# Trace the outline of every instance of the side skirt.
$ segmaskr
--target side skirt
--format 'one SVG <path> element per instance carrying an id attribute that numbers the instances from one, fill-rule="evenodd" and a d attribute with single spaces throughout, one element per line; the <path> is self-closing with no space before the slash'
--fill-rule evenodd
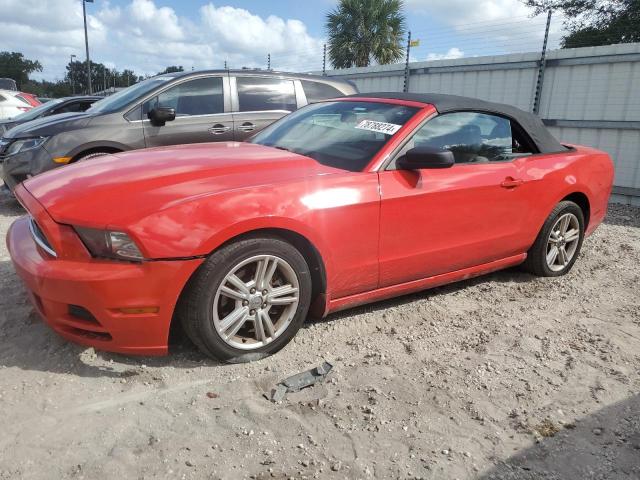
<path id="1" fill-rule="evenodd" d="M 381 288 L 328 301 L 325 308 L 324 316 L 334 312 L 365 304 L 411 293 L 447 284 L 472 278 L 503 269 L 520 264 L 526 259 L 526 253 L 524 253 L 488 263 L 451 272 L 413 281 Z"/>

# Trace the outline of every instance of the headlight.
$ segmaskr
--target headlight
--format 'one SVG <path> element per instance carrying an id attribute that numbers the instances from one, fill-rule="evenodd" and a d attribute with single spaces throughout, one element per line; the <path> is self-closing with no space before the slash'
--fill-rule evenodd
<path id="1" fill-rule="evenodd" d="M 49 137 L 34 137 L 32 138 L 19 139 L 12 142 L 8 147 L 6 151 L 6 155 L 13 155 L 25 151 L 37 148 L 41 146 Z"/>
<path id="2" fill-rule="evenodd" d="M 131 261 L 142 261 L 144 257 L 135 243 L 126 233 L 122 232 L 80 227 L 73 227 L 87 248 L 94 257 L 100 257 Z"/>

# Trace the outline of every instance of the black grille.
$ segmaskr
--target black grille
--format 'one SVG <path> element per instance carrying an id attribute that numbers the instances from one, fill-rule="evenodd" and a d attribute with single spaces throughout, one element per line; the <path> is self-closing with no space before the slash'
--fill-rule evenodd
<path id="1" fill-rule="evenodd" d="M 98 324 L 96 319 L 88 310 L 81 306 L 75 305 L 68 305 L 68 311 L 69 315 L 82 320 L 93 323 Z"/>

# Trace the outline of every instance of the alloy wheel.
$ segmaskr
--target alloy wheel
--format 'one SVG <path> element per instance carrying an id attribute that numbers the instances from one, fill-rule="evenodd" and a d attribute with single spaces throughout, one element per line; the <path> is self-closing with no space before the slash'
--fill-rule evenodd
<path id="1" fill-rule="evenodd" d="M 225 342 L 235 348 L 249 350 L 260 348 L 278 338 L 287 328 L 295 316 L 299 301 L 299 284 L 297 275 L 287 261 L 275 255 L 257 255 L 242 261 L 230 269 L 218 287 L 213 301 L 213 321 L 216 331 Z"/>
<path id="2" fill-rule="evenodd" d="M 580 224 L 578 218 L 572 213 L 565 213 L 558 218 L 551 229 L 547 243 L 546 256 L 546 261 L 549 269 L 555 272 L 561 271 L 568 266 L 576 253 L 580 239 Z"/>

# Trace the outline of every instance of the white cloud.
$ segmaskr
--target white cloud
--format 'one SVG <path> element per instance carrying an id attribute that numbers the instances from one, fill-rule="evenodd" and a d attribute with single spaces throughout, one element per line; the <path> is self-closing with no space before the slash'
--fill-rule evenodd
<path id="1" fill-rule="evenodd" d="M 458 47 L 454 47 L 449 49 L 446 53 L 429 53 L 427 56 L 427 60 L 435 60 L 452 59 L 456 59 L 464 57 L 464 52 L 457 48 Z"/>
<path id="2" fill-rule="evenodd" d="M 536 51 L 541 48 L 546 18 L 543 14 L 531 19 L 533 11 L 519 0 L 404 0 L 409 13 L 428 16 L 445 25 L 446 30 L 441 27 L 431 31 L 421 32 L 425 38 L 424 44 L 436 50 L 444 50 L 449 47 L 449 42 L 456 44 L 469 55 L 493 54 L 497 51 L 511 52 L 528 51 Z M 562 19 L 559 15 L 554 15 L 551 26 L 549 48 L 556 48 L 560 39 Z M 455 40 L 451 38 L 452 34 L 456 36 Z"/>
<path id="3" fill-rule="evenodd" d="M 117 6 L 105 1 L 87 4 L 91 59 L 120 69 L 129 68 L 140 74 L 154 74 L 170 65 L 183 65 L 185 69 L 222 68 L 226 59 L 231 68 L 250 67 L 265 67 L 267 54 L 272 54 L 272 68 L 283 70 L 305 70 L 318 69 L 321 65 L 322 40 L 311 36 L 303 22 L 293 19 L 286 19 L 273 15 L 263 18 L 244 9 L 207 3 L 199 9 L 194 20 L 179 16 L 173 8 L 158 5 L 156 0 L 129 0 L 125 5 Z M 40 60 L 44 68 L 42 74 L 34 74 L 36 78 L 59 79 L 64 77 L 66 65 L 71 54 L 84 59 L 84 36 L 82 16 L 82 2 L 78 0 L 0 0 L 0 49 L 21 52 L 28 58 Z"/>

